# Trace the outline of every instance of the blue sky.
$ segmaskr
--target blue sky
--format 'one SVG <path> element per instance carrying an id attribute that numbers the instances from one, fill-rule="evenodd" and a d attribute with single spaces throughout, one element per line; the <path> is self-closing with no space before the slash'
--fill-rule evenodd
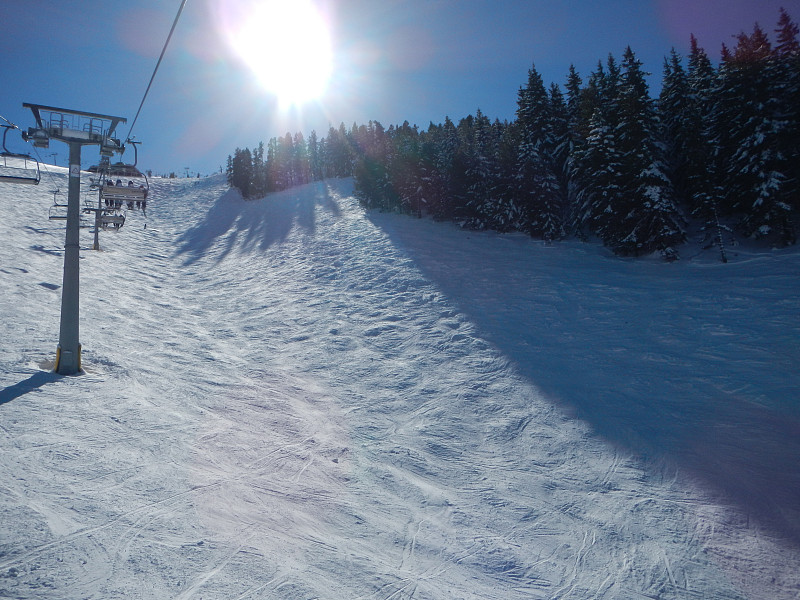
<path id="1" fill-rule="evenodd" d="M 326 92 L 313 102 L 285 111 L 230 45 L 219 15 L 235 6 L 245 12 L 260 0 L 189 0 L 132 135 L 142 142 L 139 166 L 156 172 L 209 173 L 219 169 L 236 147 L 251 147 L 287 132 L 326 134 L 328 127 L 377 120 L 387 127 L 407 120 L 424 128 L 449 116 L 455 121 L 480 109 L 491 118 L 513 119 L 518 88 L 526 82 L 528 69 L 534 63 L 546 82 L 564 83 L 571 63 L 584 77 L 612 52 L 618 59 L 629 44 L 649 72 L 653 93 L 659 84 L 663 59 L 673 46 L 685 56 L 691 32 L 716 62 L 722 42 L 733 46 L 733 34 L 751 30 L 756 21 L 771 35 L 783 5 L 795 22 L 800 21 L 800 0 L 621 0 L 601 2 L 438 0 L 320 0 L 316 4 L 330 33 L 334 72 Z M 27 102 L 127 117 L 120 132 L 127 135 L 181 0 L 0 0 L 0 49 L 2 53 L 0 114 L 27 129 L 34 121 L 22 103 Z M 56 141 L 41 156 L 64 164 L 67 148 Z M 300 45 L 307 29 L 303 23 L 287 23 Z M 96 153 L 90 147 L 83 150 L 84 165 L 96 163 Z M 284 60 L 297 50 L 289 47 L 274 58 Z"/>

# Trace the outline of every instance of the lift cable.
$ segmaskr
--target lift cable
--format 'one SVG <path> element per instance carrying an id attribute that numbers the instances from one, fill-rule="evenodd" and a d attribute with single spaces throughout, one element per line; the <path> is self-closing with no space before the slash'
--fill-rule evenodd
<path id="1" fill-rule="evenodd" d="M 56 188 L 56 191 L 60 191 L 60 187 L 57 182 L 53 173 L 48 169 L 48 165 L 42 158 L 38 150 L 34 145 L 33 149 L 40 163 L 43 167 L 45 172 L 54 188 Z"/>
<path id="2" fill-rule="evenodd" d="M 0 114 L 0 119 L 1 119 L 7 123 L 13 129 L 15 129 L 20 130 L 20 129 L 17 125 L 1 115 Z"/>
<path id="3" fill-rule="evenodd" d="M 132 139 L 131 134 L 138 118 L 151 87 L 162 60 L 164 56 L 183 9 L 187 0 L 182 0 L 181 4 L 179 8 L 158 60 L 142 99 L 138 110 L 129 130 L 127 137 L 128 140 Z"/>

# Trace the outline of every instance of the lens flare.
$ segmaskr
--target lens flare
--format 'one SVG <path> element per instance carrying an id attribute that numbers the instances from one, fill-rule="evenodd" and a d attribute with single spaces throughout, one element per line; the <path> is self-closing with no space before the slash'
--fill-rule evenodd
<path id="1" fill-rule="evenodd" d="M 225 4 L 222 24 L 229 44 L 266 90 L 276 96 L 282 107 L 296 106 L 319 99 L 326 90 L 332 74 L 332 55 L 330 34 L 325 20 L 320 12 L 310 0 L 266 0 L 258 1 L 251 0 Z"/>

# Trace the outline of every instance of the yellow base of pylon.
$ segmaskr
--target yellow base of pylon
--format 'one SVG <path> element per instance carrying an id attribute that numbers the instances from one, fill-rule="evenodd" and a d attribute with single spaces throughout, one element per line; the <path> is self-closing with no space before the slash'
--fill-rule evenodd
<path id="1" fill-rule="evenodd" d="M 62 350 L 60 344 L 57 346 L 55 363 L 53 369 L 54 372 L 58 373 L 61 366 Z M 82 359 L 82 347 L 79 343 L 77 353 L 77 369 L 75 373 L 65 373 L 68 374 L 77 374 L 81 373 L 82 369 L 81 361 Z"/>

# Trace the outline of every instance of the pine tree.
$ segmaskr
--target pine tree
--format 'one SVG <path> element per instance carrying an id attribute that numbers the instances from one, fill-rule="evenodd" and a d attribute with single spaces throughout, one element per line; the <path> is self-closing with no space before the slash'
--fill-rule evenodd
<path id="1" fill-rule="evenodd" d="M 688 186 L 689 144 L 696 124 L 692 114 L 688 80 L 682 65 L 681 58 L 673 47 L 668 58 L 664 58 L 664 74 L 658 104 L 658 115 L 662 130 L 661 135 L 665 148 L 665 156 L 669 177 L 679 202 L 688 204 L 689 191 Z"/>
<path id="2" fill-rule="evenodd" d="M 405 121 L 401 126 L 395 129 L 392 138 L 394 152 L 389 163 L 389 175 L 391 183 L 398 196 L 399 204 L 397 208 L 403 212 L 419 215 L 422 207 L 422 167 L 420 159 L 420 145 L 418 128 Z"/>
<path id="3" fill-rule="evenodd" d="M 270 193 L 281 189 L 279 186 L 279 182 L 281 178 L 277 157 L 279 152 L 278 147 L 278 142 L 277 138 L 272 138 L 268 141 L 267 148 L 267 159 L 266 163 L 267 181 L 267 189 Z"/>
<path id="4" fill-rule="evenodd" d="M 574 196 L 574 220 L 572 225 L 580 237 L 593 232 L 605 241 L 612 238 L 613 220 L 621 191 L 619 179 L 621 167 L 618 145 L 618 126 L 619 116 L 617 92 L 619 81 L 619 71 L 611 54 L 608 59 L 609 73 L 605 72 L 602 61 L 590 76 L 586 87 L 581 90 L 576 117 L 579 139 L 573 151 L 573 171 L 571 183 Z"/>
<path id="5" fill-rule="evenodd" d="M 251 152 L 248 148 L 242 149 L 237 148 L 230 163 L 230 171 L 229 182 L 231 186 L 239 190 L 243 198 L 247 199 L 251 197 L 253 180 L 253 165 Z"/>
<path id="6" fill-rule="evenodd" d="M 613 127 L 618 127 L 620 120 L 620 99 L 621 71 L 613 55 L 609 54 L 606 63 L 606 71 L 603 71 L 602 66 L 598 64 L 598 69 L 596 74 L 596 78 L 598 93 L 598 105 L 606 121 Z"/>
<path id="7" fill-rule="evenodd" d="M 267 192 L 267 172 L 264 157 L 264 145 L 261 141 L 258 146 L 252 153 L 252 166 L 253 178 L 251 187 L 253 197 L 263 197 Z"/>
<path id="8" fill-rule="evenodd" d="M 569 73 L 565 87 L 567 92 L 566 102 L 570 129 L 574 132 L 579 133 L 579 125 L 580 105 L 582 94 L 582 79 L 572 64 L 569 68 Z"/>
<path id="9" fill-rule="evenodd" d="M 457 157 L 459 150 L 459 138 L 455 125 L 447 115 L 444 124 L 429 131 L 429 137 L 433 152 L 433 167 L 435 174 L 433 182 L 434 190 L 431 194 L 431 215 L 437 219 L 453 218 L 455 201 L 460 195 L 454 184 L 457 177 L 456 172 Z"/>
<path id="10" fill-rule="evenodd" d="M 714 141 L 717 123 L 715 91 L 717 87 L 717 76 L 706 53 L 698 44 L 696 39 L 692 34 L 687 77 L 689 103 L 687 115 L 687 122 L 683 128 L 687 193 L 686 200 L 693 216 L 703 218 L 707 223 L 715 211 L 716 202 L 719 195 L 716 157 L 718 150 Z"/>
<path id="11" fill-rule="evenodd" d="M 360 130 L 354 145 L 359 151 L 354 163 L 355 191 L 361 202 L 366 208 L 376 208 L 383 211 L 394 210 L 397 206 L 397 199 L 392 189 L 388 173 L 389 153 L 388 147 L 391 143 L 383 127 L 377 122 L 370 121 L 369 126 Z"/>
<path id="12" fill-rule="evenodd" d="M 617 253 L 631 255 L 661 251 L 667 259 L 676 256 L 673 247 L 684 240 L 684 233 L 674 199 L 674 193 L 667 176 L 663 152 L 658 136 L 658 123 L 641 65 L 629 46 L 623 56 L 623 71 L 619 88 L 619 146 L 620 154 L 622 199 L 617 209 L 618 229 L 610 244 Z"/>
<path id="13" fill-rule="evenodd" d="M 601 109 L 601 90 L 606 76 L 601 62 L 599 62 L 596 70 L 591 73 L 585 87 L 581 89 L 577 98 L 577 103 L 571 96 L 569 105 L 573 113 L 573 130 L 579 140 L 585 140 L 589 137 L 596 110 Z M 568 82 L 568 91 L 572 89 L 573 82 Z M 579 80 L 576 72 L 575 77 Z"/>
<path id="14" fill-rule="evenodd" d="M 588 127 L 584 135 L 580 122 L 580 109 L 582 94 L 582 80 L 572 64 L 570 66 L 566 86 L 567 96 L 566 103 L 568 140 L 567 159 L 565 166 L 566 185 L 565 227 L 573 229 L 577 226 L 578 208 L 578 198 L 580 174 L 579 169 L 580 159 L 588 134 Z"/>
<path id="15" fill-rule="evenodd" d="M 764 31 L 756 24 L 752 34 L 739 33 L 734 51 L 725 54 L 721 68 L 720 98 L 722 111 L 719 130 L 725 162 L 725 210 L 740 217 L 739 224 L 745 235 L 769 239 L 777 243 L 793 243 L 794 237 L 791 216 L 791 204 L 785 201 L 788 165 L 779 141 L 785 138 L 785 130 L 788 125 L 777 88 L 775 61 L 771 46 Z"/>
<path id="16" fill-rule="evenodd" d="M 779 152 L 783 162 L 784 183 L 783 188 L 783 201 L 789 206 L 789 216 L 800 209 L 800 41 L 798 37 L 800 30 L 785 10 L 781 9 L 777 30 L 777 43 L 774 49 L 773 77 L 778 117 L 783 124 L 777 140 Z M 782 237 L 783 242 L 789 244 L 797 241 L 793 223 L 789 220 L 786 224 Z"/>
<path id="17" fill-rule="evenodd" d="M 561 221 L 563 202 L 562 190 L 554 170 L 552 155 L 556 146 L 553 132 L 551 102 L 539 73 L 531 66 L 526 87 L 520 89 L 518 96 L 517 125 L 519 132 L 519 149 L 516 161 L 516 170 L 513 200 L 501 212 L 502 218 L 499 224 L 502 229 L 518 228 L 547 240 L 563 238 L 563 225 Z"/>
<path id="18" fill-rule="evenodd" d="M 309 136 L 308 145 L 308 157 L 311 177 L 314 182 L 323 179 L 322 166 L 319 144 L 316 131 L 312 130 Z"/>
<path id="19" fill-rule="evenodd" d="M 234 171 L 233 166 L 233 158 L 230 154 L 227 158 L 225 172 L 226 176 L 226 180 L 230 186 L 233 186 Z"/>
<path id="20" fill-rule="evenodd" d="M 576 193 L 575 226 L 579 236 L 583 237 L 588 232 L 594 233 L 605 242 L 613 240 L 616 234 L 617 209 L 622 193 L 620 185 L 621 159 L 618 148 L 617 131 L 607 123 L 601 110 L 597 107 L 589 123 L 589 133 L 576 158 L 576 163 L 578 174 Z"/>
<path id="21" fill-rule="evenodd" d="M 718 129 L 716 106 L 717 75 L 705 51 L 699 45 L 693 34 L 690 39 L 690 51 L 687 76 L 688 92 L 687 124 L 683 127 L 686 194 L 684 200 L 692 217 L 699 219 L 709 245 L 716 243 L 720 250 L 722 261 L 727 263 L 722 234 L 723 228 L 719 218 L 718 203 L 723 194 L 722 190 L 720 154 L 715 133 Z"/>
<path id="22" fill-rule="evenodd" d="M 667 257 L 674 257 L 674 246 L 684 237 L 670 184 L 665 172 L 663 149 L 659 142 L 656 116 L 641 66 L 631 49 L 624 52 L 622 73 L 611 56 L 607 62 L 607 73 L 600 66 L 594 77 L 598 91 L 599 102 L 590 122 L 590 132 L 579 162 L 580 174 L 578 194 L 578 225 L 587 226 L 618 254 L 635 255 L 659 250 Z"/>
<path id="23" fill-rule="evenodd" d="M 562 223 L 564 223 L 567 216 L 566 207 L 568 200 L 568 193 L 570 174 L 570 157 L 574 141 L 570 131 L 570 117 L 565 99 L 558 85 L 552 82 L 549 92 L 550 96 L 549 101 L 550 124 L 552 139 L 552 147 L 551 154 L 554 173 L 558 182 L 563 206 L 562 213 Z"/>
<path id="24" fill-rule="evenodd" d="M 466 201 L 464 226 L 476 229 L 495 229 L 504 226 L 499 222 L 504 220 L 505 211 L 500 208 L 497 192 L 499 177 L 499 167 L 497 159 L 499 138 L 489 119 L 478 109 L 475 117 L 462 120 L 464 133 L 468 138 L 466 148 L 465 165 Z"/>
<path id="25" fill-rule="evenodd" d="M 287 132 L 283 137 L 278 139 L 277 152 L 275 158 L 276 170 L 275 168 L 277 189 L 282 190 L 288 189 L 294 185 L 293 160 L 294 149 L 293 146 L 293 139 L 290 133 Z"/>

